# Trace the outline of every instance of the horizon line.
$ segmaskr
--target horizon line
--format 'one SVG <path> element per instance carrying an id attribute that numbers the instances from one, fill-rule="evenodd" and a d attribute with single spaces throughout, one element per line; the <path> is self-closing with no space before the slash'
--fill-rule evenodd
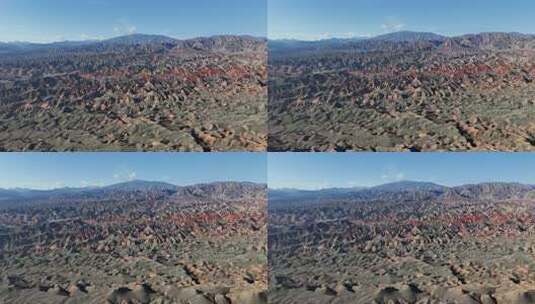
<path id="1" fill-rule="evenodd" d="M 246 34 L 223 34 L 204 35 L 194 36 L 179 38 L 173 35 L 163 34 L 153 34 L 141 33 L 135 32 L 137 33 L 124 34 L 113 36 L 108 37 L 100 39 L 92 39 L 68 40 L 70 39 L 62 40 L 56 40 L 45 42 L 41 41 L 41 42 L 25 40 L 11 40 L 13 41 L 0 40 L 0 43 L 9 44 L 25 43 L 32 44 L 43 45 L 59 43 L 72 42 L 102 42 L 113 39 L 138 35 L 151 36 L 159 36 L 173 39 L 179 41 L 184 41 L 203 38 L 209 38 L 230 36 L 241 37 L 249 37 L 263 39 L 268 39 L 267 35 L 261 36 L 262 35 Z"/>
<path id="2" fill-rule="evenodd" d="M 429 34 L 433 34 L 447 38 L 453 38 L 466 36 L 471 35 L 490 34 L 495 33 L 512 34 L 531 35 L 535 35 L 535 33 L 522 32 L 514 31 L 491 31 L 473 32 L 469 32 L 461 34 L 447 34 L 430 31 L 404 30 L 390 32 L 367 35 L 366 34 L 360 35 L 345 36 L 341 34 L 322 38 L 314 39 L 304 39 L 297 36 L 291 37 L 290 36 L 286 37 L 270 37 L 269 33 L 266 38 L 271 41 L 282 41 L 287 40 L 291 41 L 308 42 L 318 42 L 330 40 L 342 40 L 361 39 L 363 40 L 376 38 L 382 36 L 399 33 L 410 33 Z"/>
<path id="3" fill-rule="evenodd" d="M 402 180 L 396 181 L 382 183 L 371 185 L 340 186 L 325 187 L 321 188 L 311 189 L 292 187 L 270 187 L 268 182 L 268 190 L 288 190 L 307 191 L 314 192 L 327 190 L 338 189 L 352 189 L 356 188 L 369 189 L 376 187 L 393 184 L 402 183 L 429 183 L 448 188 L 458 187 L 472 185 L 497 184 L 513 184 L 529 186 L 535 186 L 535 183 L 528 183 L 508 181 L 487 181 L 468 183 L 464 183 L 452 185 L 446 185 L 438 182 L 419 180 Z"/>
<path id="4" fill-rule="evenodd" d="M 87 189 L 96 189 L 105 188 L 111 186 L 129 183 L 138 182 L 159 183 L 172 185 L 178 187 L 187 187 L 192 186 L 209 184 L 228 183 L 249 183 L 261 185 L 267 185 L 267 183 L 243 180 L 220 180 L 200 182 L 188 183 L 180 184 L 176 184 L 172 182 L 164 181 L 152 180 L 134 179 L 132 180 L 128 180 L 115 182 L 107 184 L 82 186 L 78 187 L 74 186 L 54 187 L 46 188 L 20 187 L 6 187 L 0 186 L 0 190 L 20 190 L 43 191 L 51 191 L 65 189 L 78 189 L 82 190 Z"/>

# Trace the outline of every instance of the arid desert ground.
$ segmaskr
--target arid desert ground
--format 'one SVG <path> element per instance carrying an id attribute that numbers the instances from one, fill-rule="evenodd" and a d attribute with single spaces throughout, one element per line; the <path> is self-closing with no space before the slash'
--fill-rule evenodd
<path id="1" fill-rule="evenodd" d="M 181 40 L 159 35 L 132 34 L 100 41 L 61 42 L 45 44 L 27 43 L 0 43 L 0 151 L 238 151 L 264 151 L 267 146 L 267 92 L 266 41 L 262 38 L 231 35 Z"/>
<path id="2" fill-rule="evenodd" d="M 156 182 L 133 181 L 94 189 L 76 189 L 70 188 L 47 191 L 17 190 L 3 190 L 0 194 L 0 303 L 110 303 L 115 304 L 132 303 L 137 304 L 162 303 L 267 303 L 266 185 L 247 183 L 213 183 L 182 187 Z"/>
<path id="3" fill-rule="evenodd" d="M 270 303 L 438 303 L 486 304 L 495 303 L 527 304 L 535 302 L 535 239 L 533 235 L 535 228 L 535 187 L 530 185 L 494 183 L 446 187 L 431 183 L 401 182 L 363 189 L 334 189 L 318 191 L 271 190 L 269 206 L 269 249 Z"/>
<path id="4" fill-rule="evenodd" d="M 402 31 L 369 38 L 333 39 L 318 41 L 295 41 L 277 40 L 269 42 L 269 150 L 274 151 L 529 151 L 534 151 L 535 91 L 535 35 L 494 32 L 447 37 L 431 33 Z"/>

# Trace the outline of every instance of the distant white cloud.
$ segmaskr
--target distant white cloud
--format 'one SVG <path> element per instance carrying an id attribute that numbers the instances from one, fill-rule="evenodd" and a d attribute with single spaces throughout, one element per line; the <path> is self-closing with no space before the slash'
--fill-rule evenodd
<path id="1" fill-rule="evenodd" d="M 384 21 L 381 25 L 381 29 L 383 33 L 387 33 L 396 32 L 400 31 L 406 28 L 406 25 L 399 17 L 395 16 L 387 16 Z"/>
<path id="2" fill-rule="evenodd" d="M 388 22 L 381 25 L 381 29 L 385 32 L 389 32 L 387 33 L 393 32 L 397 32 L 402 30 L 407 26 L 403 23 Z"/>
<path id="3" fill-rule="evenodd" d="M 113 179 L 117 181 L 132 181 L 136 179 L 137 178 L 137 174 L 134 170 L 128 169 L 123 169 L 113 174 Z"/>
<path id="4" fill-rule="evenodd" d="M 400 171 L 398 171 L 394 169 L 387 169 L 381 176 L 381 180 L 382 178 L 383 182 L 396 182 L 404 180 L 406 177 L 404 173 Z"/>
<path id="5" fill-rule="evenodd" d="M 117 25 L 113 26 L 113 31 L 114 35 L 118 36 L 123 35 L 127 35 L 133 34 L 137 32 L 137 28 L 134 24 L 130 23 L 127 19 L 122 18 L 117 21 Z"/>

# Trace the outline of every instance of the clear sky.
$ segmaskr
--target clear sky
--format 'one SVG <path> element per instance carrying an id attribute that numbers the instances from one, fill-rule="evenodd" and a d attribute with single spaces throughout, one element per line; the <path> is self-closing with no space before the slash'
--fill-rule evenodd
<path id="1" fill-rule="evenodd" d="M 268 184 L 270 188 L 292 188 L 312 190 L 335 187 L 371 186 L 404 180 L 433 182 L 448 186 L 486 182 L 517 182 L 529 184 L 535 184 L 535 155 L 528 153 L 277 153 L 268 155 Z"/>
<path id="2" fill-rule="evenodd" d="M 336 37 L 342 38 L 360 36 L 372 36 L 401 30 L 426 31 L 452 36 L 461 34 L 493 31 L 535 33 L 535 0 L 514 0 L 510 1 L 502 0 L 268 0 L 268 35 L 270 39 L 290 38 L 308 40 L 315 40 Z"/>
<path id="3" fill-rule="evenodd" d="M 77 0 L 0 0 L 0 41 L 19 41 L 44 42 L 72 40 L 103 39 L 132 33 L 161 34 L 177 38 L 187 38 L 220 34 L 244 34 L 256 36 L 266 36 L 267 0 Z"/>
<path id="4" fill-rule="evenodd" d="M 133 180 L 163 181 L 178 185 L 185 185 L 217 181 L 247 181 L 261 183 L 266 183 L 266 155 L 259 153 L 0 153 L 0 188 L 17 188 L 47 189 L 67 187 L 101 186 Z"/>

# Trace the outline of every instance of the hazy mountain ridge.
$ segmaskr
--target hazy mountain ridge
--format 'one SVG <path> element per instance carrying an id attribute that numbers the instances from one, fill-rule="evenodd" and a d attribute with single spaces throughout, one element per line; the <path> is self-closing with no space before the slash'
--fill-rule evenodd
<path id="1" fill-rule="evenodd" d="M 286 188 L 288 189 L 270 189 L 268 194 L 270 200 L 287 199 L 305 199 L 303 198 L 311 199 L 315 199 L 326 198 L 334 196 L 340 197 L 341 196 L 349 196 L 357 192 L 362 191 L 366 189 L 365 187 L 355 187 L 353 188 L 332 188 L 317 190 L 305 190 Z"/>
<path id="2" fill-rule="evenodd" d="M 161 190 L 176 190 L 177 186 L 169 183 L 137 180 L 132 181 L 115 184 L 100 188 L 101 190 L 108 191 L 140 191 Z"/>
<path id="3" fill-rule="evenodd" d="M 219 182 L 181 186 L 174 185 L 169 183 L 149 181 L 134 180 L 102 187 L 72 188 L 62 188 L 50 190 L 18 189 L 0 189 L 0 200 L 5 202 L 22 200 L 63 198 L 88 197 L 107 195 L 111 193 L 132 193 L 139 192 L 143 193 L 156 192 L 164 192 L 179 197 L 185 197 L 208 198 L 222 200 L 232 200 L 236 199 L 261 196 L 265 194 L 266 185 L 247 182 Z"/>
<path id="4" fill-rule="evenodd" d="M 275 52 L 278 51 L 282 51 L 291 49 L 293 51 L 301 50 L 320 49 L 334 46 L 339 47 L 347 46 L 353 43 L 368 40 L 368 38 L 362 37 L 357 37 L 353 38 L 333 38 L 315 41 L 309 41 L 289 39 L 273 40 L 268 40 L 268 49 Z"/>
<path id="5" fill-rule="evenodd" d="M 28 52 L 64 49 L 105 48 L 123 46 L 150 45 L 167 45 L 173 47 L 208 51 L 231 52 L 261 51 L 266 49 L 266 39 L 251 36 L 241 35 L 220 35 L 208 37 L 203 37 L 181 40 L 162 35 L 132 34 L 131 35 L 121 36 L 103 40 L 67 41 L 48 43 L 12 42 L 0 42 L 0 53 Z"/>
<path id="6" fill-rule="evenodd" d="M 278 201 L 289 200 L 324 199 L 342 199 L 365 200 L 388 199 L 386 200 L 425 199 L 485 199 L 492 200 L 523 199 L 535 197 L 535 185 L 528 185 L 517 183 L 503 183 L 499 182 L 474 184 L 449 187 L 433 183 L 425 182 L 404 181 L 400 182 L 390 183 L 362 189 L 356 188 L 350 188 L 344 189 L 337 188 L 333 189 L 311 190 L 285 189 L 280 190 L 276 189 L 269 189 L 269 196 L 270 200 Z"/>
<path id="7" fill-rule="evenodd" d="M 135 34 L 130 35 L 121 36 L 108 39 L 96 42 L 96 43 L 107 44 L 128 44 L 126 45 L 135 44 L 145 44 L 160 43 L 158 44 L 167 43 L 173 43 L 177 41 L 176 39 L 162 35 L 157 35 Z"/>
<path id="8" fill-rule="evenodd" d="M 398 32 L 390 33 L 377 36 L 369 39 L 372 40 L 386 41 L 397 42 L 406 42 L 427 41 L 443 41 L 448 38 L 445 36 L 429 32 L 400 31 Z"/>
<path id="9" fill-rule="evenodd" d="M 371 37 L 341 38 L 337 38 L 314 41 L 290 40 L 270 40 L 268 44 L 270 51 L 295 51 L 309 49 L 336 49 L 341 47 L 360 48 L 365 48 L 366 46 L 384 43 L 431 43 L 438 48 L 447 49 L 498 49 L 512 47 L 535 47 L 535 35 L 512 32 L 485 32 L 474 34 L 468 34 L 450 37 L 429 32 L 401 31 Z"/>

